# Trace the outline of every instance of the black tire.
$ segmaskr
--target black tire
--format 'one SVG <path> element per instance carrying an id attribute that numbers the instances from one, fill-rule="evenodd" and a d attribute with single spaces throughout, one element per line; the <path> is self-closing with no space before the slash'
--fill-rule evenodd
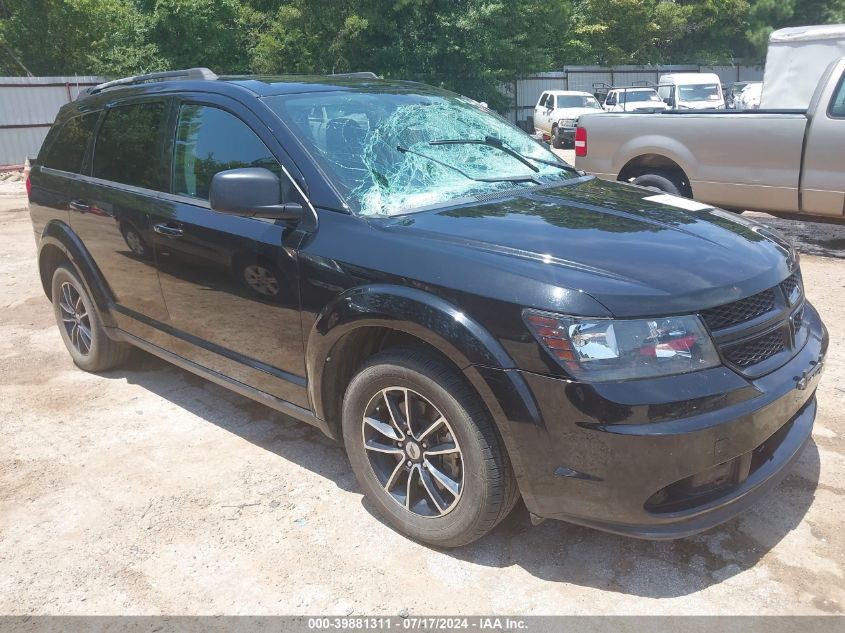
<path id="1" fill-rule="evenodd" d="M 665 173 L 651 173 L 641 175 L 633 180 L 633 184 L 644 187 L 652 187 L 673 195 L 687 197 L 681 180 L 676 175 Z"/>
<path id="2" fill-rule="evenodd" d="M 552 130 L 551 138 L 553 147 L 556 149 L 564 149 L 564 143 L 563 139 L 559 137 L 557 133 L 557 129 L 555 126 Z"/>
<path id="3" fill-rule="evenodd" d="M 105 332 L 100 317 L 92 300 L 74 270 L 62 264 L 54 271 L 51 287 L 51 295 L 54 311 L 61 336 L 75 364 L 83 370 L 91 372 L 103 371 L 117 366 L 126 361 L 131 351 L 131 345 L 111 340 Z"/>
<path id="4" fill-rule="evenodd" d="M 344 443 L 355 475 L 367 498 L 391 525 L 413 539 L 439 547 L 459 547 L 480 538 L 509 514 L 519 497 L 516 481 L 501 439 L 479 397 L 457 369 L 429 354 L 413 349 L 397 348 L 376 354 L 362 367 L 349 384 L 343 402 L 342 422 Z M 406 465 L 412 454 L 408 445 L 397 455 L 389 455 L 364 449 L 365 433 L 373 430 L 363 422 L 365 414 L 375 401 L 383 404 L 383 390 L 411 389 L 414 398 L 411 417 L 414 425 L 426 425 L 414 419 L 430 405 L 435 414 L 447 419 L 448 429 L 440 429 L 459 448 L 458 457 L 449 457 L 460 464 L 461 484 L 458 496 L 445 495 L 452 506 L 442 515 L 420 516 L 419 508 L 440 510 L 422 478 L 434 483 L 432 465 L 423 454 L 415 484 Z M 412 512 L 384 487 L 370 458 L 374 453 L 378 459 L 388 460 L 387 469 L 398 471 L 399 495 L 403 486 L 412 493 L 405 497 L 421 499 Z M 404 435 L 409 446 L 419 436 Z M 397 405 L 401 417 L 403 402 Z M 439 435 L 432 443 L 443 442 Z M 408 473 L 404 481 L 401 469 Z"/>

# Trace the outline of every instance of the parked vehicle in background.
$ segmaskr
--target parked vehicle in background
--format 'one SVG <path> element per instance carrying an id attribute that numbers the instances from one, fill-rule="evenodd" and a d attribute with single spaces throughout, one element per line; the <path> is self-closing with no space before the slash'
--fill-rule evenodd
<path id="1" fill-rule="evenodd" d="M 655 89 L 646 87 L 626 87 L 622 88 L 613 88 L 609 90 L 603 103 L 603 109 L 607 112 L 617 113 L 622 112 L 650 112 L 666 110 L 668 107 L 662 100 Z"/>
<path id="2" fill-rule="evenodd" d="M 459 546 L 482 536 L 507 516 L 521 496 L 535 519 L 554 518 L 644 538 L 676 538 L 704 530 L 737 515 L 765 495 L 786 475 L 810 440 L 828 335 L 817 312 L 806 299 L 797 254 L 782 236 L 719 209 L 684 210 L 684 200 L 581 174 L 523 132 L 465 97 L 417 83 L 379 80 L 373 76 L 219 78 L 205 68 L 148 75 L 105 84 L 61 109 L 27 181 L 30 213 L 38 246 L 38 274 L 70 356 L 82 370 L 105 371 L 122 363 L 133 345 L 315 427 L 342 443 L 367 501 L 395 528 L 420 541 L 442 547 Z"/>
<path id="3" fill-rule="evenodd" d="M 845 163 L 842 149 L 845 145 L 845 62 L 844 58 L 831 64 L 823 75 L 807 110 L 675 111 L 652 115 L 581 116 L 576 136 L 576 163 L 578 168 L 603 178 L 633 182 L 733 210 L 756 210 L 779 214 L 803 214 L 840 218 L 845 214 Z"/>
<path id="4" fill-rule="evenodd" d="M 735 109 L 737 100 L 742 90 L 751 82 L 747 81 L 735 82 L 726 90 L 723 88 L 725 95 L 726 108 L 731 109 Z"/>
<path id="5" fill-rule="evenodd" d="M 600 112 L 602 107 L 592 93 L 577 91 L 546 91 L 540 96 L 534 110 L 534 123 L 535 131 L 549 137 L 553 146 L 557 148 L 562 148 L 573 142 L 578 119 L 581 114 Z"/>
<path id="6" fill-rule="evenodd" d="M 737 97 L 735 110 L 756 110 L 760 108 L 762 89 L 762 82 L 749 82 Z"/>
<path id="7" fill-rule="evenodd" d="M 764 73 L 760 109 L 806 109 L 810 107 L 811 99 L 819 82 L 831 62 L 845 56 L 845 24 L 832 25 L 792 27 L 774 31 L 770 36 Z"/>
<path id="8" fill-rule="evenodd" d="M 725 109 L 725 101 L 719 76 L 713 73 L 675 73 L 662 75 L 659 80 L 657 91 L 660 97 L 669 108 L 678 109 Z"/>

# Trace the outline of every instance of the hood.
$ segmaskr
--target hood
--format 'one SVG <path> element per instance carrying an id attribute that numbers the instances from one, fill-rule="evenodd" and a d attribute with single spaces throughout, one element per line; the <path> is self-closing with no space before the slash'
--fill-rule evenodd
<path id="1" fill-rule="evenodd" d="M 549 304 L 528 306 L 564 312 L 568 306 L 553 302 L 553 297 L 567 295 L 556 290 L 565 289 L 589 294 L 617 317 L 661 315 L 692 312 L 740 299 L 775 285 L 787 277 L 796 264 L 790 244 L 778 234 L 729 212 L 638 187 L 587 177 L 566 185 L 536 190 L 524 195 L 489 202 L 414 213 L 385 221 L 385 228 L 415 239 L 440 241 L 444 257 L 456 248 L 476 250 L 473 266 L 489 266 L 491 275 L 503 270 L 547 285 Z"/>

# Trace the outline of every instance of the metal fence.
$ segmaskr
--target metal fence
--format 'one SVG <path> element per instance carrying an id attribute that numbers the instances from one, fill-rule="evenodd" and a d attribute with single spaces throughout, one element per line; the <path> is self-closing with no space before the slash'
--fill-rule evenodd
<path id="1" fill-rule="evenodd" d="M 588 66 L 566 66 L 560 71 L 540 73 L 517 80 L 503 91 L 512 99 L 513 106 L 505 115 L 512 122 L 524 121 L 530 116 L 542 92 L 549 90 L 572 90 L 594 92 L 594 84 L 602 83 L 613 86 L 630 86 L 635 82 L 648 81 L 656 84 L 660 76 L 669 72 L 716 73 L 726 86 L 739 81 L 761 81 L 763 77 L 763 67 L 743 65 L 721 66 L 687 65 L 667 65 L 665 66 L 616 66 L 610 67 Z"/>
<path id="2" fill-rule="evenodd" d="M 64 104 L 75 99 L 81 89 L 100 83 L 105 79 L 92 76 L 78 77 L 0 77 L 0 167 L 23 164 L 26 157 L 35 157 L 60 107 Z M 672 72 L 712 72 L 718 74 L 725 85 L 735 82 L 762 80 L 763 72 L 762 67 L 741 65 L 727 66 L 670 65 L 666 66 L 567 66 L 559 71 L 541 73 L 521 79 L 502 88 L 514 104 L 505 116 L 512 122 L 526 121 L 533 113 L 533 109 L 541 93 L 546 90 L 577 90 L 593 92 L 593 84 L 604 83 L 610 85 L 626 86 L 638 81 L 657 82 L 661 74 Z"/>
<path id="3" fill-rule="evenodd" d="M 4 167 L 22 165 L 26 157 L 35 157 L 61 106 L 75 99 L 81 89 L 103 82 L 100 77 L 86 76 L 84 77 L 0 77 L 0 167 Z"/>

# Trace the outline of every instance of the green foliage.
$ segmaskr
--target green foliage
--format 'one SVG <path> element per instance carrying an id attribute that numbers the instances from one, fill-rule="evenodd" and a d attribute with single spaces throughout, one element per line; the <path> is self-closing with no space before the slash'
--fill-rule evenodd
<path id="1" fill-rule="evenodd" d="M 37 75 L 82 74 L 125 75 L 172 68 L 207 66 L 220 73 L 332 73 L 371 69 L 382 76 L 422 81 L 450 88 L 503 108 L 508 99 L 498 88 L 524 74 L 577 64 L 718 63 L 737 57 L 763 58 L 768 35 L 775 28 L 794 25 L 845 22 L 845 0 L 0 0 L 0 74 L 17 75 L 29 71 Z"/>
<path id="2" fill-rule="evenodd" d="M 750 8 L 746 33 L 749 54 L 761 57 L 765 55 L 766 47 L 770 33 L 777 28 L 817 24 L 840 23 L 845 22 L 845 0 L 755 0 Z"/>
<path id="3" fill-rule="evenodd" d="M 713 63 L 730 59 L 736 55 L 738 45 L 742 45 L 744 37 L 743 24 L 749 9 L 749 0 L 576 0 L 574 26 L 562 56 L 570 63 L 598 64 Z"/>

